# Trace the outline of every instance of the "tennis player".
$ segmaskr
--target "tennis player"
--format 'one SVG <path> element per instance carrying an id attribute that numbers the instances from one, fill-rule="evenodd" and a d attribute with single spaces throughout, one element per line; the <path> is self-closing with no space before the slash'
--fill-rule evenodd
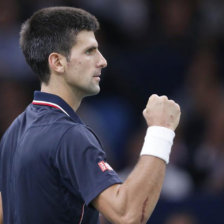
<path id="1" fill-rule="evenodd" d="M 18 116 L 5 133 L 0 144 L 0 188 L 3 211 L 0 215 L 6 224 L 99 224 L 99 211 L 112 223 L 146 223 L 154 209 L 159 197 L 175 133 L 180 117 L 180 106 L 165 96 L 152 95 L 149 99 L 143 114 L 148 127 L 138 163 L 125 182 L 123 184 L 118 175 L 108 163 L 100 141 L 91 129 L 82 122 L 76 113 L 84 97 L 98 94 L 100 90 L 101 70 L 107 66 L 107 62 L 100 52 L 98 44 L 94 34 L 99 28 L 99 23 L 94 16 L 83 10 L 70 7 L 52 7 L 39 10 L 23 24 L 20 35 L 20 44 L 27 62 L 39 77 L 41 84 L 41 91 L 35 91 L 33 100 L 23 113 Z"/>

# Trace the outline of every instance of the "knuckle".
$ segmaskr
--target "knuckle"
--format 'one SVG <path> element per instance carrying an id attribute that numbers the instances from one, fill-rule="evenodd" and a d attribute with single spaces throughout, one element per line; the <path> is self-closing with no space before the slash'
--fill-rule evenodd
<path id="1" fill-rule="evenodd" d="M 164 95 L 159 98 L 161 103 L 165 104 L 166 103 L 168 102 L 168 97 Z"/>
<path id="2" fill-rule="evenodd" d="M 149 112 L 147 108 L 146 107 L 143 111 L 143 115 L 146 116 L 147 116 L 148 112 Z"/>
<path id="3" fill-rule="evenodd" d="M 158 98 L 158 95 L 156 94 L 152 94 L 149 98 L 149 100 L 152 100 Z"/>
<path id="4" fill-rule="evenodd" d="M 181 109 L 179 105 L 180 104 L 175 103 L 176 107 L 179 112 L 181 111 Z"/>
<path id="5" fill-rule="evenodd" d="M 168 100 L 168 97 L 166 95 L 162 95 L 161 98 L 165 100 Z"/>

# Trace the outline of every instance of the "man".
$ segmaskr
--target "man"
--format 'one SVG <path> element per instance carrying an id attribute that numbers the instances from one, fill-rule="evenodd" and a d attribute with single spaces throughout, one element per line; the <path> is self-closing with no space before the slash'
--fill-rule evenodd
<path id="1" fill-rule="evenodd" d="M 93 33 L 100 27 L 96 18 L 83 10 L 69 7 L 52 7 L 38 11 L 22 25 L 20 44 L 28 63 L 39 76 L 41 83 L 41 91 L 34 94 L 34 100 L 27 108 L 12 124 L 6 132 L 1 141 L 0 150 L 0 190 L 2 195 L 4 224 L 41 224 L 84 223 L 93 224 L 98 223 L 98 211 L 113 223 L 146 223 L 156 204 L 161 190 L 166 164 L 168 160 L 174 136 L 174 131 L 179 123 L 180 109 L 176 103 L 164 96 L 151 95 L 143 114 L 149 127 L 147 132 L 139 161 L 133 171 L 124 183 L 120 181 L 119 177 L 106 161 L 106 156 L 102 149 L 100 142 L 90 128 L 83 124 L 75 112 L 84 97 L 97 94 L 100 90 L 99 84 L 102 69 L 108 64 L 99 51 L 97 42 Z"/>

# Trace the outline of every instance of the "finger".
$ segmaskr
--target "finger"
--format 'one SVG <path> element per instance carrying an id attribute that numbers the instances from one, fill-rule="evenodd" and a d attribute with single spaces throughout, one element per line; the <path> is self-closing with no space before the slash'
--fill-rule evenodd
<path id="1" fill-rule="evenodd" d="M 169 100 L 169 103 L 174 104 L 176 104 L 174 100 Z"/>
<path id="2" fill-rule="evenodd" d="M 145 116 L 147 112 L 146 108 L 145 108 L 142 113 L 143 113 L 143 116 Z"/>
<path id="3" fill-rule="evenodd" d="M 157 94 L 153 94 L 149 97 L 148 102 L 155 100 L 156 98 L 160 98 L 159 97 Z"/>
<path id="4" fill-rule="evenodd" d="M 181 109 L 179 105 L 180 104 L 175 103 L 176 106 L 178 111 L 181 113 Z"/>
<path id="5" fill-rule="evenodd" d="M 168 97 L 165 95 L 163 95 L 159 97 L 163 100 L 168 100 Z"/>

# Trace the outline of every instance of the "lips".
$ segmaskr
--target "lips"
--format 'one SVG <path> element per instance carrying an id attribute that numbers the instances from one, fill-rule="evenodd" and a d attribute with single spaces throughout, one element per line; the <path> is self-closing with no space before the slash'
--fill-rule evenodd
<path id="1" fill-rule="evenodd" d="M 94 75 L 93 77 L 100 77 L 102 75 L 100 74 L 96 74 L 98 75 Z"/>

